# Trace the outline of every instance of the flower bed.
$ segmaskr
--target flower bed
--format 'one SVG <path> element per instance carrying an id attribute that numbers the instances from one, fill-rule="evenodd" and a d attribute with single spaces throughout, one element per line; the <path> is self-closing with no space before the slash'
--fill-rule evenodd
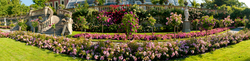
<path id="1" fill-rule="evenodd" d="M 116 34 L 112 35 L 108 34 L 95 34 L 85 33 L 83 34 L 78 34 L 74 35 L 74 38 L 83 37 L 97 39 L 105 39 L 120 40 L 126 40 L 126 35 L 124 34 Z M 174 34 L 164 34 L 166 35 L 162 34 L 155 35 L 151 36 L 153 35 L 149 35 L 143 34 L 145 35 L 139 34 L 135 34 L 137 35 L 132 35 L 132 37 L 130 37 L 130 40 L 134 39 L 135 40 L 163 40 L 170 39 L 174 38 Z M 204 31 L 200 32 L 196 32 L 186 33 L 179 33 L 175 35 L 175 38 L 186 38 L 193 37 L 197 36 L 197 37 L 201 36 L 205 36 L 206 34 L 206 32 Z M 216 29 L 208 30 L 207 34 L 209 35 L 222 32 L 228 29 L 229 28 L 214 28 Z M 229 27 L 232 28 L 234 27 Z"/>
<path id="2" fill-rule="evenodd" d="M 91 39 L 77 40 L 61 37 L 56 37 L 30 33 L 17 32 L 9 33 L 0 33 L 0 36 L 3 37 L 11 38 L 15 40 L 27 43 L 27 45 L 38 46 L 36 47 L 52 50 L 57 53 L 62 53 L 87 59 L 100 60 L 115 60 L 113 61 L 120 60 L 140 60 L 138 61 L 147 60 L 168 60 L 174 58 L 188 56 L 186 55 L 198 54 L 203 53 L 208 51 L 212 51 L 218 48 L 224 47 L 231 44 L 235 44 L 250 38 L 250 32 L 246 31 L 248 32 L 240 32 L 236 34 L 228 34 L 222 35 L 210 36 L 209 35 L 208 40 L 200 39 L 192 39 L 180 41 L 163 42 L 161 43 L 148 42 L 143 44 L 137 44 L 139 43 L 133 41 L 126 43 L 117 44 L 113 43 L 110 41 L 101 42 L 97 42 L 96 44 L 91 43 Z"/>
<path id="3" fill-rule="evenodd" d="M 5 29 L 10 29 L 10 26 L 0 26 L 0 28 Z"/>

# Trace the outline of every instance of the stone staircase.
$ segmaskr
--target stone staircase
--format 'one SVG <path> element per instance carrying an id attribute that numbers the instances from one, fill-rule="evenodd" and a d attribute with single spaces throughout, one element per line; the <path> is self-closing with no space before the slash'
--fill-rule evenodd
<path id="1" fill-rule="evenodd" d="M 65 14 L 70 14 L 71 17 L 72 15 L 73 14 L 69 11 L 65 10 L 57 10 L 57 15 L 52 14 L 54 13 L 53 10 L 47 7 L 43 8 L 45 9 L 42 9 L 34 11 L 31 10 L 29 16 L 30 17 L 25 20 L 29 20 L 26 24 L 31 27 L 31 31 L 32 30 L 35 28 L 31 26 L 31 22 L 29 21 L 34 20 L 38 18 L 38 16 L 42 16 L 44 20 L 45 21 L 41 21 L 37 28 L 38 28 L 37 32 L 39 33 L 46 34 L 52 34 L 53 36 L 54 32 L 54 29 L 50 26 L 48 25 L 55 24 L 56 27 L 55 32 L 56 35 L 68 35 L 72 33 L 72 25 L 73 21 L 72 19 L 66 20 L 64 19 L 66 18 L 63 18 Z M 12 29 L 10 30 L 12 31 L 19 30 L 19 26 L 18 25 L 16 26 Z"/>
<path id="2" fill-rule="evenodd" d="M 62 20 L 62 19 L 57 16 L 54 16 L 53 18 L 53 22 L 56 26 L 55 33 L 57 35 L 61 35 L 61 34 L 63 30 L 64 24 Z M 41 33 L 48 34 L 54 34 L 54 29 L 52 28 L 49 29 Z M 54 22 L 54 20 L 55 20 L 55 21 Z"/>

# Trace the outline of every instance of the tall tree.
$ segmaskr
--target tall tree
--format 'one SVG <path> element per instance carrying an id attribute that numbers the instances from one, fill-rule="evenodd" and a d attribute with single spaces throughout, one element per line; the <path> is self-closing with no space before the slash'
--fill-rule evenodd
<path id="1" fill-rule="evenodd" d="M 45 7 L 45 4 L 43 4 L 47 1 L 47 2 L 51 0 L 34 0 L 33 1 L 34 3 L 39 6 L 44 7 Z"/>
<path id="2" fill-rule="evenodd" d="M 179 6 L 184 6 L 184 0 L 178 0 Z"/>

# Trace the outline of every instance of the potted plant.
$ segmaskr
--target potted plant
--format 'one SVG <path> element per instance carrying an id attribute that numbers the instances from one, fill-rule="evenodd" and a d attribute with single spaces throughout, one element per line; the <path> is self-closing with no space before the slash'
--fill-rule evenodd
<path id="1" fill-rule="evenodd" d="M 185 0 L 184 5 L 187 6 L 188 4 L 187 0 L 186 2 Z"/>
<path id="2" fill-rule="evenodd" d="M 98 5 L 100 3 L 98 2 L 100 1 L 96 0 L 94 2 L 95 5 Z"/>
<path id="3" fill-rule="evenodd" d="M 10 30 L 11 29 L 15 26 L 12 21 L 11 19 L 10 24 L 11 22 L 10 26 Z"/>
<path id="4" fill-rule="evenodd" d="M 45 6 L 49 6 L 49 4 L 47 0 L 45 3 Z"/>
<path id="5" fill-rule="evenodd" d="M 116 0 L 118 6 L 118 4 L 119 4 L 121 0 Z"/>
<path id="6" fill-rule="evenodd" d="M 204 3 L 201 3 L 200 7 L 201 5 L 201 9 L 204 5 Z"/>
<path id="7" fill-rule="evenodd" d="M 30 5 L 30 10 L 33 10 L 32 5 Z"/>
<path id="8" fill-rule="evenodd" d="M 145 0 L 140 0 L 143 5 L 145 2 Z"/>
<path id="9" fill-rule="evenodd" d="M 56 28 L 54 23 L 53 23 L 48 26 L 51 26 L 54 30 L 54 35 L 55 37 L 55 32 Z"/>
<path id="10" fill-rule="evenodd" d="M 24 24 L 24 20 L 20 19 L 22 20 L 19 20 L 18 24 L 19 28 L 19 30 L 20 32 L 23 24 Z"/>
<path id="11" fill-rule="evenodd" d="M 69 14 L 65 14 L 66 20 L 69 20 L 71 18 Z"/>
<path id="12" fill-rule="evenodd" d="M 35 29 L 39 24 L 38 19 L 34 20 L 31 20 L 31 23 L 33 27 L 34 32 L 35 34 Z"/>
<path id="13" fill-rule="evenodd" d="M 38 19 L 41 23 L 43 20 L 44 19 L 40 16 L 39 15 Z"/>
<path id="14" fill-rule="evenodd" d="M 74 6 L 77 7 L 78 7 L 78 3 L 75 3 Z"/>
<path id="15" fill-rule="evenodd" d="M 167 5 L 169 1 L 167 0 L 165 0 L 165 5 Z"/>
<path id="16" fill-rule="evenodd" d="M 66 7 L 62 4 L 60 4 L 59 7 L 59 9 L 64 9 Z"/>

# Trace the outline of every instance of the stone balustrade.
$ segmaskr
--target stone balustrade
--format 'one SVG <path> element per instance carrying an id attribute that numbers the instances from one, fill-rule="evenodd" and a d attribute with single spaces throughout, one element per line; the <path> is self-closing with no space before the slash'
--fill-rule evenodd
<path id="1" fill-rule="evenodd" d="M 72 16 L 72 12 L 67 10 L 58 9 L 57 11 L 57 15 L 60 16 L 64 16 L 66 14 L 70 14 L 68 15 Z"/>
<path id="2" fill-rule="evenodd" d="M 147 10 L 156 9 L 154 10 L 159 10 L 159 11 L 163 9 L 168 9 L 172 8 L 177 9 L 181 9 L 185 10 L 185 7 L 183 6 L 176 6 L 162 5 L 151 5 L 141 4 L 143 5 L 139 5 L 139 7 L 144 9 Z M 100 11 L 105 10 L 109 10 L 113 8 L 109 8 L 112 6 L 108 5 L 103 5 L 105 6 L 91 6 L 88 8 L 92 8 Z M 222 12 L 228 12 L 224 10 L 220 10 L 208 9 L 204 9 L 198 8 L 188 7 L 188 9 L 195 9 L 204 11 L 209 12 L 213 11 L 221 13 Z M 128 8 L 132 6 L 123 5 L 120 5 L 118 8 L 124 7 L 122 8 Z M 70 9 L 64 9 L 72 12 L 75 12 L 74 8 Z"/>

